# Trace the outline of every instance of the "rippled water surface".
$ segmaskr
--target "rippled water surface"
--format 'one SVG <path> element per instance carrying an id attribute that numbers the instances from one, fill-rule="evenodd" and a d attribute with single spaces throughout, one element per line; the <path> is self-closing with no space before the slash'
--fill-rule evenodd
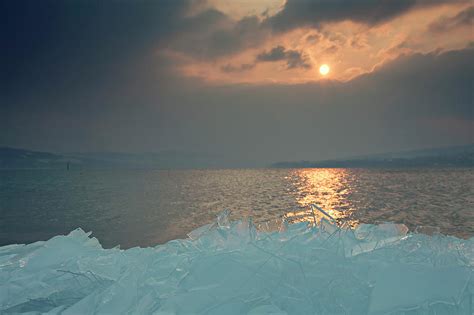
<path id="1" fill-rule="evenodd" d="M 57 234 L 64 234 L 77 227 L 92 231 L 105 247 L 119 245 L 123 247 L 148 246 L 185 236 L 190 230 L 212 221 L 220 210 L 230 209 L 234 218 L 252 216 L 257 223 L 284 217 L 289 221 L 312 220 L 321 218 L 319 212 L 313 214 L 308 207 L 311 203 L 317 204 L 336 220 L 352 225 L 390 221 L 404 223 L 412 229 L 419 225 L 438 226 L 443 233 L 464 237 L 474 236 L 474 169 L 408 169 L 403 170 L 363 169 L 255 169 L 249 170 L 190 170 L 168 171 L 140 170 L 106 171 L 102 170 L 86 171 L 19 170 L 0 171 L 0 245 L 29 242 L 46 239 Z"/>

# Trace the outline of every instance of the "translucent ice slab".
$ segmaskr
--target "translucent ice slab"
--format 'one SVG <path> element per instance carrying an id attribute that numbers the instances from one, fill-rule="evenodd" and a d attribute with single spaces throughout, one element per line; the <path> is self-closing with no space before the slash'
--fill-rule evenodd
<path id="1" fill-rule="evenodd" d="M 0 247 L 0 313 L 11 314 L 23 313 L 74 314 L 370 314 L 473 314 L 473 296 L 474 238 L 464 240 L 436 233 L 422 234 L 425 228 L 411 234 L 403 224 L 360 225 L 357 229 L 341 228 L 324 219 L 315 226 L 302 223 L 287 225 L 282 221 L 277 229 L 264 228 L 258 231 L 250 220 L 229 221 L 227 212 L 222 212 L 215 222 L 191 232 L 188 239 L 176 240 L 151 248 L 103 249 L 97 240 L 79 228 L 64 236 L 57 236 L 45 242 Z"/>

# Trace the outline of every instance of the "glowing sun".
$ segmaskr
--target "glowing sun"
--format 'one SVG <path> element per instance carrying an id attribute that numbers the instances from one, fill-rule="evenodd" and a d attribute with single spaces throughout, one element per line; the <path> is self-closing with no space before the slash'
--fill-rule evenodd
<path id="1" fill-rule="evenodd" d="M 320 74 L 324 76 L 328 74 L 330 70 L 329 66 L 326 64 L 324 64 L 320 66 L 319 70 Z"/>

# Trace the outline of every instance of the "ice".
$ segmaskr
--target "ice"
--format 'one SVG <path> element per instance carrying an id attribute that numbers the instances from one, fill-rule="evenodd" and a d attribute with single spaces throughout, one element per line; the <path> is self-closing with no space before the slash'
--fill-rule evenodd
<path id="1" fill-rule="evenodd" d="M 24 245 L 12 245 L 0 247 L 0 314 L 247 314 L 473 314 L 474 277 L 474 238 L 466 240 L 440 234 L 436 228 L 421 227 L 411 234 L 403 224 L 382 223 L 377 225 L 363 224 L 354 229 L 339 227 L 330 216 L 317 222 L 288 224 L 282 219 L 260 224 L 257 230 L 251 219 L 229 220 L 230 211 L 223 211 L 214 222 L 190 232 L 188 239 L 176 240 L 151 248 L 103 249 L 97 239 L 79 228 L 64 236 L 57 236 L 47 241 Z"/>

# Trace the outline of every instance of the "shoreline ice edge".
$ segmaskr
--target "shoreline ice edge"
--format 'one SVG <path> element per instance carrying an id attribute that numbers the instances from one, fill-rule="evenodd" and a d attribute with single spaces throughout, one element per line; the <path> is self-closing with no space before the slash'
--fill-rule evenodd
<path id="1" fill-rule="evenodd" d="M 230 222 L 228 210 L 218 215 L 216 221 L 190 232 L 187 239 L 175 240 L 154 247 L 122 249 L 103 249 L 98 240 L 81 229 L 77 229 L 68 234 L 26 245 L 9 245 L 0 247 L 0 313 L 13 314 L 296 314 L 473 314 L 474 280 L 474 237 L 466 240 L 439 234 L 428 235 L 409 232 L 403 224 L 386 223 L 377 225 L 363 224 L 354 229 L 340 227 L 325 219 L 313 226 L 306 222 L 276 225 L 276 232 L 267 224 L 256 228 L 250 218 Z"/>

